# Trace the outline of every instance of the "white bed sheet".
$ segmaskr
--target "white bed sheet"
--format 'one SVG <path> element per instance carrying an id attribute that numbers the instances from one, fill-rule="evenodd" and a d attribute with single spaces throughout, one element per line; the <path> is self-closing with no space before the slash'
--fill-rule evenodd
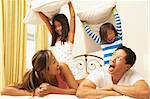
<path id="1" fill-rule="evenodd" d="M 0 96 L 0 99 L 17 99 L 15 98 L 20 99 L 79 99 L 79 98 L 73 95 L 69 95 L 57 94 L 51 94 L 43 97 L 39 97 L 35 96 L 34 98 L 30 96 Z M 133 99 L 135 98 L 131 98 L 126 96 L 108 96 L 110 97 L 101 98 L 104 99 Z"/>

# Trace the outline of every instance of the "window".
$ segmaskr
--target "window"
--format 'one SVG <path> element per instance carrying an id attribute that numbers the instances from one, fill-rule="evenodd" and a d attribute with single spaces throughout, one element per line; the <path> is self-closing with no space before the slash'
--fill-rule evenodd
<path id="1" fill-rule="evenodd" d="M 28 23 L 27 28 L 27 43 L 26 56 L 26 68 L 27 70 L 32 68 L 32 58 L 35 52 L 35 32 L 36 26 L 34 25 L 29 25 Z"/>

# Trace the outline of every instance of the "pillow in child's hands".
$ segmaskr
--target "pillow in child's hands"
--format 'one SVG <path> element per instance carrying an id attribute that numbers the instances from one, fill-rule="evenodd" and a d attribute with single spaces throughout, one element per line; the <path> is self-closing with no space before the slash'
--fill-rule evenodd
<path id="1" fill-rule="evenodd" d="M 32 5 L 31 9 L 33 9 L 35 11 L 48 12 L 54 12 L 56 10 L 60 9 L 61 7 L 71 1 L 69 0 L 34 0 L 33 2 L 32 0 Z"/>
<path id="2" fill-rule="evenodd" d="M 105 1 L 107 2 L 103 2 L 96 5 L 98 6 L 95 6 L 91 8 L 91 7 L 87 9 L 85 7 L 84 11 L 83 9 L 77 12 L 77 14 L 79 17 L 81 21 L 85 21 L 89 24 L 100 24 L 104 22 L 109 19 L 112 14 L 112 10 L 114 6 L 115 8 L 115 2 L 111 2 Z"/>
<path id="3" fill-rule="evenodd" d="M 37 12 L 32 11 L 31 8 L 28 8 L 26 15 L 23 21 L 24 21 L 25 24 L 42 24 L 43 23 L 41 18 L 40 17 Z"/>
<path id="4" fill-rule="evenodd" d="M 24 19 L 24 23 L 29 24 L 42 24 L 43 22 L 41 18 L 40 17 L 37 12 L 39 12 L 39 11 L 43 13 L 50 19 L 56 14 L 58 14 L 62 6 L 68 3 L 69 2 L 71 1 L 69 0 L 27 0 L 27 4 L 28 10 Z"/>

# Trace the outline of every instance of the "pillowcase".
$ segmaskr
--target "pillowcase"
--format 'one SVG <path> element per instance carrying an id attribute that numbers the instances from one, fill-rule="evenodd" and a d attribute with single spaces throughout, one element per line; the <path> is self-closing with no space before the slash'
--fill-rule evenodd
<path id="1" fill-rule="evenodd" d="M 91 6 L 87 8 L 86 7 L 83 9 L 78 11 L 77 14 L 79 17 L 81 21 L 85 21 L 89 24 L 100 24 L 106 21 L 111 17 L 112 13 L 113 6 L 114 8 L 116 4 L 114 3 L 116 2 L 105 1 L 107 2 L 100 2 L 96 4 L 98 5 L 94 5 L 94 7 Z"/>
<path id="2" fill-rule="evenodd" d="M 52 18 L 54 15 L 59 13 L 62 6 L 68 3 L 69 2 L 71 1 L 69 0 L 27 0 L 27 10 L 28 8 L 26 15 L 24 19 L 24 23 L 29 24 L 42 24 L 43 22 L 39 15 L 38 16 L 38 12 L 42 12 L 43 13 L 50 19 L 52 19 Z"/>

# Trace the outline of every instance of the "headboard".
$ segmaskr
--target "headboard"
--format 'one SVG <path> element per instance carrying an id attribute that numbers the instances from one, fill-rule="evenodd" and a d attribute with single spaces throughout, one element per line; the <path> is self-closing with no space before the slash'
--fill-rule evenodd
<path id="1" fill-rule="evenodd" d="M 79 55 L 74 57 L 75 65 L 77 68 L 78 73 L 77 73 L 76 77 L 77 76 L 76 78 L 81 79 L 83 78 L 92 71 L 96 69 L 97 68 L 99 68 L 103 66 L 103 58 L 100 57 L 95 55 L 87 54 L 82 54 L 84 55 Z"/>

